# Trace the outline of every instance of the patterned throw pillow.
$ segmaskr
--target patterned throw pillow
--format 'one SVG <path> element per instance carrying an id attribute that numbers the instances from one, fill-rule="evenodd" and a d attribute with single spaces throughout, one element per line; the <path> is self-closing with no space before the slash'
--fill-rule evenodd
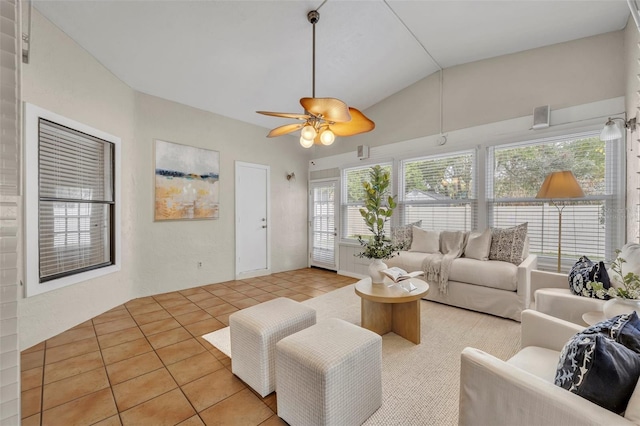
<path id="1" fill-rule="evenodd" d="M 595 264 L 586 256 L 581 256 L 571 269 L 568 276 L 569 286 L 570 289 L 573 294 L 581 296 L 596 298 L 595 292 L 588 283 L 591 282 L 601 282 L 603 285 L 605 290 L 611 286 L 608 274 L 604 262 L 601 261 Z M 610 299 L 607 295 L 605 298 Z"/>
<path id="2" fill-rule="evenodd" d="M 523 261 L 522 256 L 527 234 L 528 222 L 522 224 L 508 229 L 491 228 L 492 236 L 491 245 L 489 255 L 489 260 L 497 260 L 509 262 L 518 265 Z"/>
<path id="3" fill-rule="evenodd" d="M 413 236 L 412 230 L 413 226 L 420 228 L 422 224 L 422 220 L 402 226 L 396 227 L 391 227 L 391 239 L 393 244 L 402 244 L 402 250 L 407 250 L 411 247 Z"/>
<path id="4" fill-rule="evenodd" d="M 629 345 L 636 349 L 640 347 L 640 332 L 637 328 L 639 324 L 637 314 L 633 313 L 620 315 L 592 326 L 573 336 L 562 349 L 555 379 L 555 384 L 613 412 L 620 413 L 625 410 L 640 375 L 640 357 Z"/>

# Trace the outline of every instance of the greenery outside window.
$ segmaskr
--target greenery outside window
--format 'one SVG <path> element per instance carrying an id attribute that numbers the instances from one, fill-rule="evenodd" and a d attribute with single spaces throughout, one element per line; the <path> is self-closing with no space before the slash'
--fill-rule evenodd
<path id="1" fill-rule="evenodd" d="M 477 207 L 475 185 L 475 151 L 463 151 L 450 154 L 407 159 L 400 162 L 401 178 L 401 188 L 397 211 L 399 212 L 400 224 L 406 224 L 422 220 L 422 228 L 430 230 L 463 230 L 468 231 L 476 228 L 476 211 Z"/>
<path id="2" fill-rule="evenodd" d="M 624 210 L 624 146 L 621 141 L 601 142 L 596 131 L 489 148 L 487 175 L 488 216 L 490 226 L 504 228 L 527 222 L 531 253 L 539 255 L 539 265 L 549 267 L 556 262 L 558 237 L 558 210 L 546 200 L 534 199 L 546 176 L 553 171 L 572 170 L 585 194 L 584 199 L 568 201 L 563 211 L 562 233 L 562 256 L 565 261 L 564 270 L 584 254 L 592 260 L 612 260 L 615 256 L 615 249 L 622 245 L 624 238 L 625 215 Z"/>

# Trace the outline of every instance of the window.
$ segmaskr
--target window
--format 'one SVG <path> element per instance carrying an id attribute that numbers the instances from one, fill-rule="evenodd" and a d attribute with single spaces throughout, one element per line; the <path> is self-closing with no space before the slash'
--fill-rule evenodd
<path id="1" fill-rule="evenodd" d="M 401 184 L 401 194 L 398 209 L 401 224 L 406 224 L 421 220 L 423 229 L 436 230 L 470 230 L 475 228 L 476 218 L 476 198 L 474 186 L 475 182 L 475 151 L 466 151 L 440 156 L 433 156 L 403 160 L 400 166 L 402 179 Z"/>
<path id="2" fill-rule="evenodd" d="M 554 171 L 572 170 L 586 195 L 582 200 L 558 203 L 562 208 L 562 256 L 566 261 L 565 268 L 574 263 L 580 255 L 586 255 L 592 260 L 610 260 L 614 258 L 614 250 L 622 245 L 625 225 L 624 210 L 624 179 L 623 144 L 616 142 L 602 142 L 595 131 L 562 137 L 494 147 L 489 150 L 489 163 L 487 175 L 488 216 L 491 227 L 510 227 L 527 221 L 531 252 L 539 255 L 539 264 L 547 269 L 554 269 L 558 251 L 558 209 L 547 200 L 540 200 L 535 197 L 547 174 Z"/>
<path id="3" fill-rule="evenodd" d="M 26 127 L 27 195 L 27 295 L 32 295 L 99 276 L 119 269 L 118 250 L 119 209 L 116 167 L 119 139 L 28 104 L 26 118 Z"/>
<path id="4" fill-rule="evenodd" d="M 349 239 L 356 239 L 358 235 L 366 236 L 372 234 L 367 228 L 359 210 L 364 207 L 365 192 L 362 183 L 369 180 L 370 165 L 365 167 L 360 167 L 344 169 L 342 177 L 342 224 L 342 238 Z M 390 163 L 380 163 L 384 170 L 391 172 L 392 168 Z M 388 221 L 385 229 L 386 235 L 390 235 L 390 226 Z"/>

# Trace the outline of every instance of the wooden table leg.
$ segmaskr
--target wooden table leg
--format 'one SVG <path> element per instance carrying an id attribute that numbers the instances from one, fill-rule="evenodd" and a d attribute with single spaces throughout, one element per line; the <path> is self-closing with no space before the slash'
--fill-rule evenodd
<path id="1" fill-rule="evenodd" d="M 361 326 L 380 335 L 383 335 L 391 331 L 393 327 L 392 315 L 393 309 L 392 304 L 375 302 L 364 299 L 361 299 Z"/>
<path id="2" fill-rule="evenodd" d="M 420 335 L 421 331 L 420 322 L 420 300 L 416 300 L 410 302 L 395 304 L 392 305 L 392 331 L 410 341 L 416 344 L 420 344 Z"/>

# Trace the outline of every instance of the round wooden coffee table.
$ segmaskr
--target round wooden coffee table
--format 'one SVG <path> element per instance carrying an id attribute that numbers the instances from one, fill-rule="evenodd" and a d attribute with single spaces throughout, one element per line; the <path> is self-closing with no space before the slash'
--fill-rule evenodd
<path id="1" fill-rule="evenodd" d="M 420 299 L 429 291 L 429 284 L 422 280 L 415 278 L 410 279 L 411 283 L 417 288 L 410 293 L 396 285 L 391 285 L 391 280 L 381 284 L 372 284 L 370 278 L 366 278 L 356 283 L 355 291 L 361 298 L 361 326 L 378 334 L 383 335 L 391 331 L 416 344 L 420 344 Z"/>

